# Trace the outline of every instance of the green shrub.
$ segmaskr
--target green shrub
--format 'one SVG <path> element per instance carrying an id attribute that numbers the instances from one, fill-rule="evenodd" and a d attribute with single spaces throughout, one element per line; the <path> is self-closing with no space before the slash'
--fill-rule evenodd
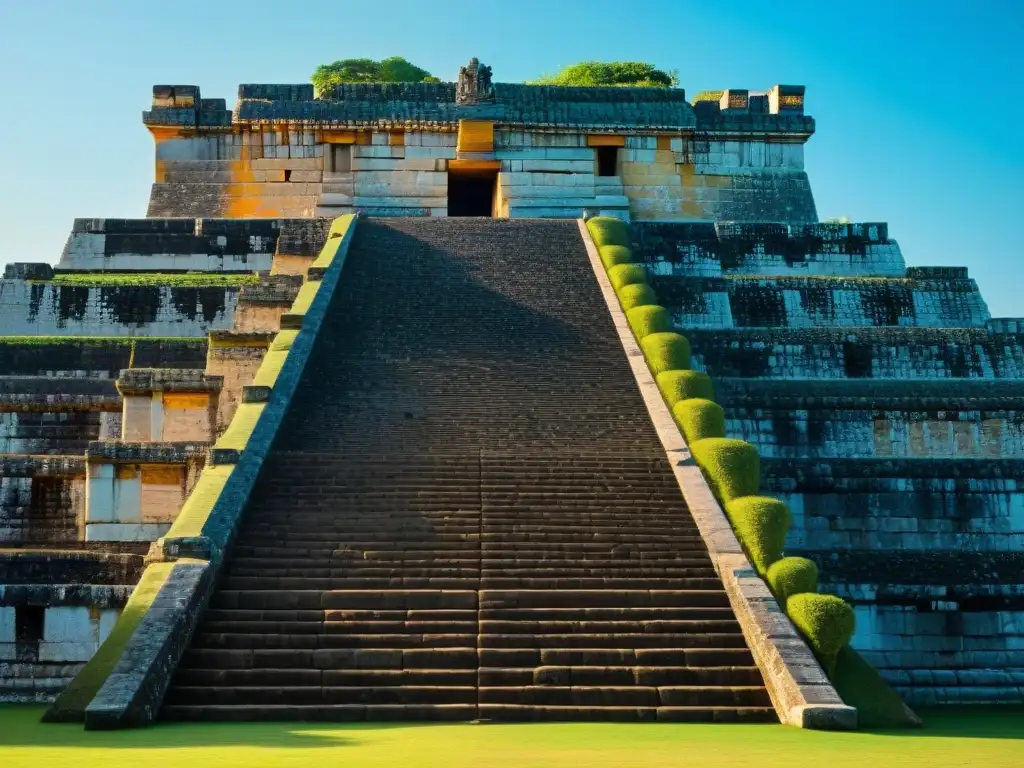
<path id="1" fill-rule="evenodd" d="M 640 346 L 652 372 L 656 375 L 666 371 L 686 369 L 690 368 L 690 345 L 687 339 L 679 334 L 669 332 L 651 333 L 639 340 Z"/>
<path id="2" fill-rule="evenodd" d="M 694 442 L 708 438 L 725 438 L 725 420 L 724 411 L 721 406 L 709 400 L 697 398 L 692 398 L 677 402 L 672 409 L 674 419 L 686 438 L 687 442 Z"/>
<path id="3" fill-rule="evenodd" d="M 760 470 L 758 453 L 754 446 L 742 440 L 726 438 L 709 438 L 696 441 L 690 445 L 691 452 L 702 470 L 712 489 L 723 503 L 739 497 L 754 495 L 758 491 Z"/>
<path id="4" fill-rule="evenodd" d="M 772 563 L 768 568 L 765 575 L 766 580 L 771 590 L 779 601 L 784 607 L 790 597 L 800 594 L 817 592 L 818 578 L 818 569 L 815 563 L 807 558 L 790 556 Z"/>
<path id="5" fill-rule="evenodd" d="M 668 370 L 657 374 L 656 380 L 660 391 L 669 407 L 674 407 L 679 401 L 693 398 L 697 398 L 714 401 L 714 394 L 711 380 L 705 373 L 689 370 Z"/>
<path id="6" fill-rule="evenodd" d="M 587 221 L 587 226 L 593 240 L 598 247 L 610 245 L 630 246 L 628 227 L 622 220 L 612 217 L 595 217 Z"/>
<path id="7" fill-rule="evenodd" d="M 606 270 L 617 264 L 629 263 L 633 262 L 633 255 L 631 249 L 625 246 L 615 245 L 607 245 L 600 247 L 599 252 L 601 260 Z"/>
<path id="8" fill-rule="evenodd" d="M 616 290 L 617 295 L 624 312 L 637 306 L 656 305 L 658 300 L 655 292 L 652 287 L 644 283 L 633 283 Z"/>
<path id="9" fill-rule="evenodd" d="M 792 523 L 791 513 L 787 505 L 776 499 L 760 496 L 746 496 L 727 502 L 725 510 L 741 542 L 749 553 L 751 561 L 759 573 L 764 574 L 772 564 L 779 560 L 783 551 L 787 533 Z"/>
<path id="10" fill-rule="evenodd" d="M 636 264 L 617 264 L 608 269 L 608 277 L 613 287 L 617 290 L 626 285 L 633 284 L 646 283 L 646 271 L 643 266 Z"/>
<path id="11" fill-rule="evenodd" d="M 627 310 L 626 315 L 629 325 L 638 341 L 651 334 L 671 331 L 671 319 L 668 311 L 664 307 L 656 305 L 644 305 Z"/>
<path id="12" fill-rule="evenodd" d="M 787 613 L 797 630 L 805 637 L 829 676 L 834 674 L 837 655 L 849 642 L 853 635 L 855 627 L 855 615 L 852 607 L 839 597 L 832 595 L 809 593 L 792 595 L 787 602 L 786 607 Z"/>

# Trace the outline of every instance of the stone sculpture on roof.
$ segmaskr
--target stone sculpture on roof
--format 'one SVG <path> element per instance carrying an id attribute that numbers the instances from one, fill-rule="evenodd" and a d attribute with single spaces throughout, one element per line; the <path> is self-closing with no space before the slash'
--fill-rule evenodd
<path id="1" fill-rule="evenodd" d="M 469 105 L 494 101 L 495 96 L 492 81 L 492 68 L 481 64 L 477 58 L 473 57 L 467 65 L 460 68 L 456 98 L 457 103 Z"/>

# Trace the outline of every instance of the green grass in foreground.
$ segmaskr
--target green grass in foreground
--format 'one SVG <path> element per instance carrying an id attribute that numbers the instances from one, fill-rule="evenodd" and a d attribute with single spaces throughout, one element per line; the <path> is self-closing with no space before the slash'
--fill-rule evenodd
<path id="1" fill-rule="evenodd" d="M 962 766 L 1001 768 L 1019 765 L 1024 743 L 1024 708 L 993 710 L 937 710 L 926 713 L 924 730 L 840 733 L 816 732 L 775 725 L 596 724 L 452 725 L 255 723 L 249 724 L 167 724 L 148 729 L 114 732 L 85 732 L 80 725 L 40 725 L 41 707 L 0 707 L 0 755 L 5 768 L 72 765 L 76 768 L 117 768 L 121 766 L 249 768 L 273 766 L 332 766 L 389 768 L 652 768 L 732 768 L 856 767 L 943 768 Z"/>
<path id="2" fill-rule="evenodd" d="M 80 287 L 99 286 L 117 287 L 122 286 L 163 286 L 176 288 L 237 286 L 258 283 L 257 273 L 78 273 L 58 274 L 48 281 L 36 281 L 58 286 L 76 286 Z"/>

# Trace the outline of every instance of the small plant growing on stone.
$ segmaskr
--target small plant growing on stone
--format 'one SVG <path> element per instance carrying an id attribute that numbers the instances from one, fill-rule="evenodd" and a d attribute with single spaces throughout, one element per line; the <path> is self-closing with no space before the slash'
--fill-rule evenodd
<path id="1" fill-rule="evenodd" d="M 769 587 L 781 604 L 785 607 L 789 598 L 797 594 L 816 593 L 818 585 L 818 569 L 815 563 L 807 558 L 790 556 L 781 559 L 771 564 L 766 570 L 766 580 Z"/>
<path id="2" fill-rule="evenodd" d="M 617 290 L 627 285 L 646 283 L 646 271 L 642 265 L 631 264 L 621 264 L 615 265 L 608 269 L 608 277 L 613 287 Z"/>
<path id="3" fill-rule="evenodd" d="M 657 384 L 666 402 L 670 408 L 676 405 L 679 401 L 694 398 L 714 401 L 713 385 L 706 373 L 689 370 L 668 370 L 657 374 Z"/>
<path id="4" fill-rule="evenodd" d="M 780 559 L 784 548 L 787 534 L 792 523 L 792 515 L 786 504 L 776 499 L 762 496 L 747 496 L 731 500 L 726 505 L 725 510 L 732 525 L 758 573 L 765 574 L 771 565 Z"/>
<path id="5" fill-rule="evenodd" d="M 756 494 L 759 486 L 760 474 L 759 456 L 754 446 L 742 440 L 726 438 L 707 438 L 690 444 L 690 450 L 705 476 L 712 489 L 724 504 L 733 499 Z"/>
<path id="6" fill-rule="evenodd" d="M 724 411 L 721 406 L 709 400 L 697 398 L 686 399 L 678 402 L 672 409 L 674 419 L 689 443 L 709 438 L 725 438 L 725 422 Z"/>
<path id="7" fill-rule="evenodd" d="M 626 285 L 616 291 L 618 297 L 623 310 L 627 311 L 635 307 L 649 305 L 657 305 L 657 297 L 653 289 L 647 283 L 634 283 Z"/>
<path id="8" fill-rule="evenodd" d="M 686 338 L 676 333 L 668 332 L 660 332 L 647 335 L 640 340 L 640 346 L 651 370 L 655 375 L 669 370 L 688 369 L 690 365 L 690 344 Z"/>
<path id="9" fill-rule="evenodd" d="M 610 245 L 617 245 L 626 247 L 630 246 L 628 227 L 622 220 L 612 217 L 599 217 L 588 220 L 586 224 L 595 243 L 598 247 Z"/>
<path id="10" fill-rule="evenodd" d="M 656 305 L 644 305 L 627 310 L 626 315 L 629 326 L 638 340 L 654 333 L 663 333 L 671 330 L 671 321 L 669 313 L 664 307 Z"/>
<path id="11" fill-rule="evenodd" d="M 832 595 L 808 593 L 793 595 L 787 602 L 786 610 L 795 627 L 805 637 L 829 676 L 834 675 L 836 659 L 839 653 L 850 641 L 855 630 L 855 616 L 852 607 L 839 597 Z"/>
<path id="12" fill-rule="evenodd" d="M 609 245 L 600 247 L 599 251 L 599 255 L 606 270 L 617 264 L 632 263 L 634 259 L 631 249 L 627 247 L 618 245 Z"/>

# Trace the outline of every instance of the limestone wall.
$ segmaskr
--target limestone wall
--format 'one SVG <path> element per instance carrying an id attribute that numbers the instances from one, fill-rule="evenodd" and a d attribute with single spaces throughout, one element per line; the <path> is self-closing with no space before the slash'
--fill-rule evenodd
<path id="1" fill-rule="evenodd" d="M 801 379 L 893 379 L 1024 378 L 1024 338 L 1017 335 L 991 333 L 983 329 L 882 328 L 749 329 L 688 329 L 687 334 L 693 348 L 693 364 L 696 369 L 712 372 L 718 377 L 753 377 Z"/>
<path id="2" fill-rule="evenodd" d="M 121 271 L 152 272 L 171 271 L 248 272 L 269 270 L 282 222 L 272 219 L 263 220 L 183 219 L 76 219 L 56 269 L 63 271 Z"/>
<path id="3" fill-rule="evenodd" d="M 661 276 L 714 277 L 748 275 L 771 276 L 800 276 L 905 277 L 906 266 L 898 244 L 889 237 L 887 224 L 881 223 L 834 224 L 830 223 L 793 224 L 746 224 L 731 222 L 678 224 L 645 222 L 631 228 L 632 248 L 652 274 Z"/>
<path id="4" fill-rule="evenodd" d="M 15 543 L 66 543 L 81 540 L 85 509 L 84 460 L 79 457 L 60 456 L 48 457 L 10 457 L 0 457 L 0 542 Z"/>
<path id="5" fill-rule="evenodd" d="M 86 552 L 15 552 L 0 553 L 0 702 L 41 703 L 51 701 L 68 684 L 107 636 L 124 605 L 141 568 L 143 555 L 109 555 Z"/>
<path id="6" fill-rule="evenodd" d="M 222 131 L 185 137 L 156 137 L 156 180 L 152 187 L 147 217 L 171 216 L 247 218 L 310 217 L 314 215 L 321 189 L 324 165 L 324 143 L 315 141 L 316 131 L 256 126 L 238 132 Z"/>
<path id="7" fill-rule="evenodd" d="M 784 328 L 874 327 L 883 326 L 949 328 L 984 328 L 990 316 L 975 282 L 969 279 L 885 279 L 842 277 L 763 277 L 733 276 L 716 278 L 669 275 L 652 277 L 651 283 L 670 312 L 675 325 L 682 328 L 731 328 L 735 327 Z"/>
<path id="8" fill-rule="evenodd" d="M 621 133 L 615 176 L 598 176 L 597 154 L 588 131 L 565 129 L 542 130 L 498 124 L 494 133 L 493 152 L 458 154 L 456 134 L 449 125 L 432 130 L 342 130 L 241 125 L 209 135 L 165 138 L 157 133 L 156 170 L 148 216 L 305 217 L 332 216 L 358 209 L 367 215 L 445 216 L 448 212 L 448 175 L 454 161 L 494 160 L 500 166 L 497 215 L 511 218 L 542 217 L 575 218 L 588 211 L 646 220 L 757 222 L 767 220 L 798 224 L 817 221 L 815 206 L 803 164 L 803 136 L 786 143 L 765 138 L 717 140 L 703 135 Z"/>
<path id="9" fill-rule="evenodd" d="M 756 443 L 763 458 L 875 458 L 879 459 L 932 458 L 991 459 L 1024 457 L 1024 390 L 1017 381 L 952 380 L 919 382 L 893 381 L 806 380 L 802 381 L 716 378 L 716 394 L 726 406 L 727 434 Z"/>
<path id="10" fill-rule="evenodd" d="M 20 280 L 0 280 L 0 325 L 7 336 L 113 336 L 200 337 L 215 329 L 230 327 L 239 289 L 234 287 L 175 288 L 164 286 L 116 285 L 94 286 L 70 286 Z"/>
<path id="11" fill-rule="evenodd" d="M 131 362 L 138 367 L 203 368 L 206 357 L 206 338 L 175 340 L 153 339 L 84 339 L 70 337 L 41 341 L 33 339 L 6 339 L 0 336 L 0 370 L 9 376 L 35 377 L 115 379 L 121 369 L 129 368 Z M 77 385 L 68 383 L 69 388 Z"/>

